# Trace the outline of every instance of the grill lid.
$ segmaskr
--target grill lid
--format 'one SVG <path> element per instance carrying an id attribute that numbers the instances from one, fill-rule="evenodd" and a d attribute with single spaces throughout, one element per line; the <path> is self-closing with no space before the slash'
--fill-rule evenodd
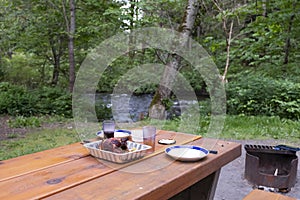
<path id="1" fill-rule="evenodd" d="M 300 150 L 300 148 L 291 147 L 286 145 L 269 146 L 267 145 L 257 145 L 248 144 L 244 145 L 244 147 L 247 152 L 267 153 L 276 154 L 285 154 L 294 155 L 297 153 L 295 152 Z"/>
<path id="2" fill-rule="evenodd" d="M 295 152 L 300 151 L 300 148 L 288 146 L 286 145 L 278 145 L 274 147 L 274 149 L 279 150 L 283 150 L 294 151 Z"/>

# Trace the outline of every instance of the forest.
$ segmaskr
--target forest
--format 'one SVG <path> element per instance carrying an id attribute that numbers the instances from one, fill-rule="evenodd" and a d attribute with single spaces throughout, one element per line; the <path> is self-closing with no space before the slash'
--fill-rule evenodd
<path id="1" fill-rule="evenodd" d="M 194 6 L 195 12 L 189 36 L 203 47 L 212 58 L 220 72 L 220 79 L 226 86 L 226 98 L 227 114 L 231 115 L 256 116 L 274 116 L 294 120 L 300 120 L 300 33 L 300 2 L 296 0 L 183 0 L 115 0 L 108 1 L 100 0 L 0 0 L 0 114 L 14 116 L 60 115 L 66 117 L 72 117 L 72 92 L 77 73 L 86 56 L 103 41 L 119 33 L 129 33 L 136 29 L 150 27 L 163 28 L 182 32 L 186 29 L 183 23 L 191 11 L 189 5 Z M 151 48 L 147 48 L 139 51 L 131 51 L 115 60 L 111 65 L 107 66 L 98 83 L 97 92 L 102 93 L 111 93 L 121 76 L 131 69 L 146 63 L 157 63 L 165 65 L 169 62 L 169 52 Z M 182 61 L 177 69 L 189 82 L 198 96 L 202 98 L 207 97 L 207 88 L 204 80 L 189 63 Z M 157 85 L 149 84 L 134 90 L 136 95 L 143 94 L 154 94 L 157 90 Z M 95 109 L 100 120 L 110 109 L 99 106 Z M 166 101 L 162 100 L 165 106 L 172 103 L 172 95 Z M 127 78 L 134 80 L 135 76 Z"/>

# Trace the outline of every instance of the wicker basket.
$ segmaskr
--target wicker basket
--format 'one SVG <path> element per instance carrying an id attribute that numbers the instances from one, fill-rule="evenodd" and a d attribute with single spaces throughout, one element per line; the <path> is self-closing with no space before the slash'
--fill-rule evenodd
<path id="1" fill-rule="evenodd" d="M 145 155 L 147 150 L 153 148 L 150 146 L 133 142 L 129 141 L 127 141 L 127 146 L 130 151 L 125 153 L 116 153 L 99 149 L 98 147 L 101 146 L 102 140 L 98 141 L 84 144 L 84 146 L 88 149 L 89 149 L 91 155 L 97 158 L 98 158 L 116 163 L 125 163 L 133 161 L 141 158 Z"/>

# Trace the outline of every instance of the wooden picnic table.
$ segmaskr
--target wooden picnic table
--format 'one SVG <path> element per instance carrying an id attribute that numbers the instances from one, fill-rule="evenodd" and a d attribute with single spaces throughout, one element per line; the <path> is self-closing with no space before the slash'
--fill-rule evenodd
<path id="1" fill-rule="evenodd" d="M 216 150 L 218 154 L 210 154 L 205 158 L 199 161 L 193 162 L 186 162 L 176 161 L 164 153 L 164 149 L 169 146 L 156 143 L 155 152 L 146 156 L 140 160 L 125 164 L 115 164 L 100 160 L 91 156 L 88 151 L 81 143 L 77 143 L 18 157 L 7 160 L 0 161 L 0 199 L 11 199 L 15 200 L 20 199 L 101 199 L 120 199 L 124 200 L 141 199 L 145 200 L 166 199 L 213 199 L 221 168 L 225 165 L 241 155 L 241 145 L 233 142 L 204 138 L 190 134 L 159 130 L 156 140 L 171 137 L 176 140 L 176 145 L 183 144 L 188 144 L 197 145 L 209 149 Z"/>

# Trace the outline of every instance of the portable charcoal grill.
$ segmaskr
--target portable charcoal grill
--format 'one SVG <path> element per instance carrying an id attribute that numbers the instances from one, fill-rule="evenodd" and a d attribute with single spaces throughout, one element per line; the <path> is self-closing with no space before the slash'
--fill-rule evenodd
<path id="1" fill-rule="evenodd" d="M 257 186 L 263 186 L 275 188 L 281 190 L 288 191 L 295 185 L 296 181 L 297 174 L 298 158 L 296 154 L 296 151 L 300 150 L 299 148 L 294 148 L 283 145 L 274 146 L 258 145 L 254 145 L 246 144 L 244 147 L 246 151 L 245 177 L 248 181 Z"/>

